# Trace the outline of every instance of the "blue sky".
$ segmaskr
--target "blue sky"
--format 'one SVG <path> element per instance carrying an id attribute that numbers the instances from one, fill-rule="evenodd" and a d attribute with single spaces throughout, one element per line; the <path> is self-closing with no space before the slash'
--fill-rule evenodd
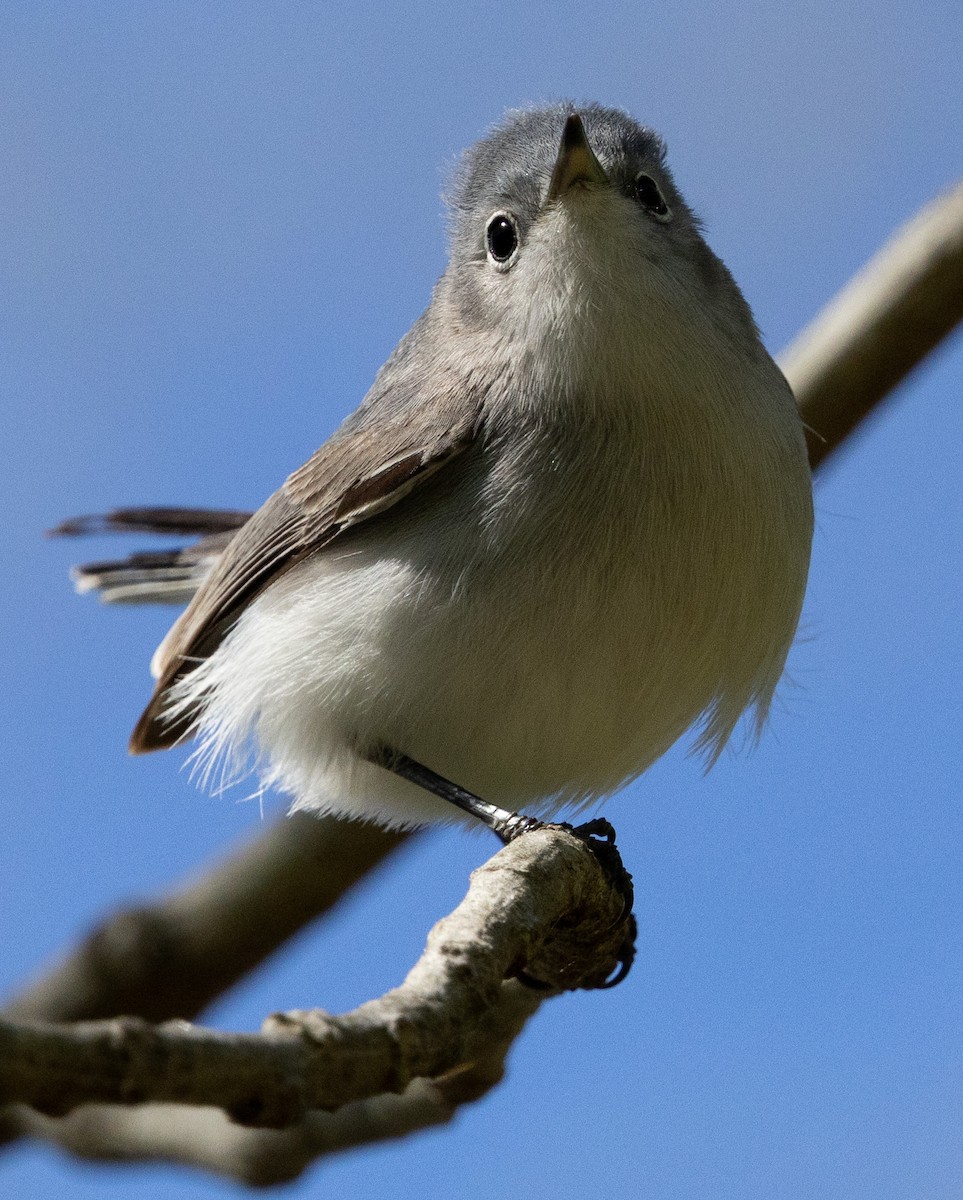
<path id="1" fill-rule="evenodd" d="M 563 96 L 621 105 L 666 134 L 677 179 L 752 303 L 771 349 L 779 350 L 899 223 L 963 171 L 963 93 L 958 76 L 963 14 L 957 3 L 744 3 L 446 4 L 7 2 L 0 36 L 0 397 L 5 419 L 0 611 L 5 799 L 0 898 L 0 981 L 6 991 L 47 963 L 112 905 L 153 894 L 260 827 L 258 805 L 196 792 L 175 753 L 131 761 L 125 737 L 148 692 L 147 659 L 171 617 L 165 610 L 107 611 L 70 594 L 67 565 L 115 547 L 45 543 L 40 532 L 64 516 L 132 502 L 258 505 L 360 399 L 379 364 L 424 305 L 445 258 L 440 191 L 453 158 L 509 106 Z M 769 727 L 757 751 L 727 754 L 707 778 L 680 747 L 606 807 L 638 886 L 639 962 L 629 981 L 611 994 L 568 996 L 546 1007 L 515 1051 L 504 1086 L 448 1130 L 321 1165 L 289 1194 L 350 1198 L 531 1196 L 677 1199 L 957 1196 L 963 1183 L 963 914 L 961 488 L 963 345 L 958 339 L 916 374 L 819 480 L 817 538 L 803 627 Z M 249 1030 L 277 1007 L 347 1008 L 397 983 L 491 844 L 451 831 L 423 838 L 344 906 L 321 936 L 308 932 L 210 1015 L 219 1026 Z M 45 1147 L 20 1147 L 0 1160 L 0 1192 L 26 1200 L 234 1196 L 232 1185 L 161 1167 L 114 1170 L 69 1163 Z"/>

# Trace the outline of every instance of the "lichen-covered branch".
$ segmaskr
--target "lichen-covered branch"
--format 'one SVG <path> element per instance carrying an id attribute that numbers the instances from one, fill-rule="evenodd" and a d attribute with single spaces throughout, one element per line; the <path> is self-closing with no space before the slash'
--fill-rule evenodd
<path id="1" fill-rule="evenodd" d="M 156 1026 L 131 1018 L 68 1025 L 0 1020 L 0 1104 L 22 1103 L 50 1116 L 60 1116 L 85 1103 L 137 1104 L 148 1101 L 218 1107 L 240 1124 L 281 1129 L 303 1121 L 310 1110 L 334 1110 L 345 1104 L 384 1093 L 403 1093 L 416 1078 L 436 1079 L 470 1061 L 477 1025 L 498 1001 L 504 981 L 522 970 L 550 990 L 599 985 L 616 969 L 630 917 L 623 900 L 583 841 L 559 828 L 546 828 L 517 839 L 474 873 L 466 899 L 431 931 L 424 953 L 401 986 L 341 1017 L 313 1009 L 270 1017 L 261 1034 L 227 1034 L 176 1022 Z"/>

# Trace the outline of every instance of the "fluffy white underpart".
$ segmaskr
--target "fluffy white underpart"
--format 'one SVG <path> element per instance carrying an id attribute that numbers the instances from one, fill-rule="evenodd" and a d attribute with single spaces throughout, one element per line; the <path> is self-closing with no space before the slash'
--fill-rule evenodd
<path id="1" fill-rule="evenodd" d="M 385 743 L 495 803 L 542 813 L 603 798 L 649 766 L 689 727 L 702 721 L 701 746 L 716 755 L 748 706 L 765 715 L 796 628 L 808 561 L 810 504 L 791 396 L 767 356 L 737 353 L 693 312 L 673 310 L 666 281 L 616 261 L 611 227 L 620 197 L 586 197 L 586 202 L 616 205 L 605 237 L 592 238 L 593 220 L 563 213 L 537 230 L 511 275 L 484 277 L 490 309 L 505 308 L 498 330 L 465 344 L 465 372 L 491 379 L 484 440 L 435 483 L 279 578 L 252 602 L 215 653 L 178 683 L 172 700 L 200 712 L 198 757 L 206 779 L 242 775 L 252 757 L 263 783 L 289 793 L 295 806 L 403 825 L 458 818 L 446 804 L 358 756 L 360 751 Z"/>

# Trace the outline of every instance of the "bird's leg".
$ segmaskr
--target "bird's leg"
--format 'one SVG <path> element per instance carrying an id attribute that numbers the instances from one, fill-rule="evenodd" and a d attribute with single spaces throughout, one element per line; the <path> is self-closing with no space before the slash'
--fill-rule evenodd
<path id="1" fill-rule="evenodd" d="M 523 833 L 546 827 L 543 821 L 489 803 L 409 757 L 381 744 L 365 754 L 367 760 L 402 777 L 447 801 L 482 822 L 506 845 Z M 631 876 L 624 866 L 615 843 L 615 830 L 607 820 L 600 817 L 576 827 L 566 823 L 552 827 L 566 829 L 585 843 L 623 900 L 623 911 L 620 920 L 625 923 L 626 933 L 614 976 L 598 986 L 608 988 L 622 981 L 630 970 L 635 954 L 636 923 L 632 912 L 634 896 Z M 530 987 L 541 988 L 546 986 L 520 970 L 516 976 Z"/>
<path id="2" fill-rule="evenodd" d="M 368 760 L 406 779 L 454 805 L 482 822 L 506 845 L 521 834 L 542 827 L 544 823 L 534 818 L 505 809 L 485 801 L 413 759 L 386 746 L 378 746 L 367 755 Z"/>

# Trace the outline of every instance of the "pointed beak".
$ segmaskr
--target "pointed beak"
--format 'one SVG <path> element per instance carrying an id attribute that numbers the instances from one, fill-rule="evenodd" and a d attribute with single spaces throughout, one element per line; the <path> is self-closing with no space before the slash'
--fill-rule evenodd
<path id="1" fill-rule="evenodd" d="M 576 183 L 603 185 L 608 183 L 607 175 L 589 145 L 582 120 L 577 113 L 573 113 L 567 118 L 545 203 L 551 204 L 562 196 Z"/>

